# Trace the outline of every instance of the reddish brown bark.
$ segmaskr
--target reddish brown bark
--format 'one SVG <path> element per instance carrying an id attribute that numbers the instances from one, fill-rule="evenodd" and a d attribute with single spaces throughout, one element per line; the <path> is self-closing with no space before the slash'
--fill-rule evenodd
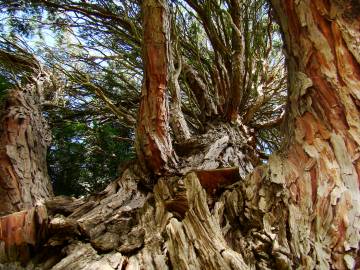
<path id="1" fill-rule="evenodd" d="M 284 159 L 274 155 L 269 161 L 270 181 L 285 186 L 289 197 L 283 201 L 288 206 L 288 213 L 284 215 L 288 221 L 290 238 L 281 240 L 289 253 L 293 255 L 292 266 L 300 265 L 306 269 L 318 268 L 323 269 L 355 269 L 358 259 L 360 216 L 359 167 L 360 131 L 359 93 L 360 85 L 360 57 L 356 42 L 360 37 L 360 15 L 355 4 L 336 1 L 279 1 L 273 0 L 273 4 L 276 10 L 284 33 L 288 59 L 290 97 L 289 126 L 292 134 L 289 140 L 289 146 Z M 264 177 L 259 168 L 259 173 L 254 173 L 252 180 L 256 183 L 258 178 Z"/>
<path id="2" fill-rule="evenodd" d="M 169 131 L 169 125 L 168 104 L 166 94 L 168 86 L 170 61 L 169 60 L 169 45 L 170 47 L 168 8 L 165 0 L 147 0 L 143 2 L 144 18 L 144 46 L 143 50 L 144 68 L 144 82 L 142 90 L 142 97 L 140 105 L 138 125 L 137 128 L 137 150 L 138 156 L 143 168 L 157 174 L 162 173 L 170 164 L 175 162 Z"/>
<path id="3" fill-rule="evenodd" d="M 1 243 L 0 252 L 0 262 L 2 263 L 8 261 L 18 261 L 25 263 L 30 259 L 32 250 L 46 237 L 47 225 L 47 212 L 45 206 L 40 206 L 18 212 L 5 216 L 0 217 L 0 239 Z"/>
<path id="4" fill-rule="evenodd" d="M 205 170 L 195 171 L 196 174 L 202 187 L 210 194 L 212 194 L 216 192 L 220 189 L 230 185 L 240 180 L 241 180 L 238 167 L 234 167 L 232 168 L 223 168 L 211 170 Z"/>

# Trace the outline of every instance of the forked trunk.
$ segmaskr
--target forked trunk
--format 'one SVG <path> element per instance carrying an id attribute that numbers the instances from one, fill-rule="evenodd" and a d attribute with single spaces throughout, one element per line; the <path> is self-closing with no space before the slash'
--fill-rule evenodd
<path id="1" fill-rule="evenodd" d="M 40 263 L 40 268 L 66 269 L 356 269 L 360 267 L 359 251 L 360 205 L 359 181 L 360 165 L 359 156 L 360 132 L 359 95 L 360 83 L 360 56 L 359 51 L 360 27 L 359 10 L 355 2 L 318 0 L 286 1 L 272 0 L 284 33 L 288 61 L 289 83 L 289 110 L 287 116 L 288 135 L 286 149 L 270 157 L 268 164 L 259 166 L 246 178 L 241 177 L 241 172 L 247 173 L 256 160 L 253 148 L 245 146 L 253 144 L 248 131 L 244 126 L 233 129 L 231 125 L 218 123 L 220 128 L 209 131 L 204 135 L 186 140 L 179 147 L 178 175 L 159 177 L 152 191 L 140 187 L 139 165 L 135 164 L 128 168 L 117 182 L 112 183 L 105 191 L 86 199 L 55 198 L 47 203 L 47 209 L 53 214 L 61 214 L 52 219 L 49 226 L 51 236 L 46 247 L 32 261 Z M 142 149 L 149 149 L 144 159 L 155 172 L 161 172 L 171 152 L 166 133 L 167 119 L 162 88 L 165 81 L 161 80 L 161 84 L 146 81 L 145 85 L 154 85 L 144 92 L 155 107 L 149 107 L 144 100 L 142 109 L 153 108 L 148 112 L 162 117 L 148 119 L 159 123 L 159 129 L 153 132 L 147 129 L 149 121 L 141 120 L 138 137 L 157 135 L 149 141 L 143 139 Z M 151 12 L 164 20 L 164 5 L 159 5 Z M 156 57 L 165 57 L 164 43 L 158 43 Z M 165 144 L 152 148 L 158 134 L 165 138 Z M 163 69 L 164 59 L 153 59 L 158 71 Z M 158 151 L 160 146 L 167 148 L 166 152 Z M 164 114 L 157 114 L 159 107 Z M 143 1 L 150 4 L 159 1 Z M 220 166 L 231 167 L 216 170 Z M 151 42 L 148 48 L 155 48 Z"/>

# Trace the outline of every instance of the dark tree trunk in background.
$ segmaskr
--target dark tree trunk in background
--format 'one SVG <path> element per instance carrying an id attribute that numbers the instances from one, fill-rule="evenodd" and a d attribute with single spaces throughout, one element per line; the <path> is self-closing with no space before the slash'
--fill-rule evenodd
<path id="1" fill-rule="evenodd" d="M 45 269 L 189 269 L 359 269 L 360 212 L 359 173 L 360 116 L 359 112 L 360 66 L 359 44 L 360 34 L 360 13 L 356 2 L 315 0 L 291 1 L 272 1 L 285 37 L 289 77 L 289 95 L 286 145 L 281 152 L 271 155 L 268 163 L 252 170 L 258 159 L 250 130 L 238 120 L 233 124 L 215 121 L 200 135 L 187 138 L 175 145 L 178 156 L 176 164 L 168 129 L 168 111 L 165 92 L 168 86 L 169 70 L 167 6 L 165 1 L 143 0 L 145 35 L 144 47 L 145 79 L 137 132 L 138 154 L 140 165 L 136 163 L 128 167 L 119 179 L 111 184 L 101 193 L 82 199 L 58 197 L 46 202 L 47 209 L 53 216 L 48 227 L 50 235 L 46 246 L 30 261 Z M 140 188 L 139 182 L 149 180 L 137 172 L 142 168 L 159 175 L 152 190 Z M 186 74 L 194 87 L 202 88 L 196 76 L 196 72 L 185 66 Z M 169 167 L 178 172 L 163 174 Z M 237 105 L 228 114 L 232 119 Z M 196 2 L 189 1 L 197 8 Z"/>

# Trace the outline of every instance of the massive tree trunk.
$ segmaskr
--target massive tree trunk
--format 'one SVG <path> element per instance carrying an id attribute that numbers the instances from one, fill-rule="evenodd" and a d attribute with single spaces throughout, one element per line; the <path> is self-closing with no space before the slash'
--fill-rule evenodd
<path id="1" fill-rule="evenodd" d="M 31 255 L 31 249 L 39 244 L 39 240 L 46 236 L 47 213 L 43 203 L 54 195 L 47 171 L 46 154 L 51 139 L 49 128 L 41 110 L 41 106 L 45 89 L 49 87 L 49 76 L 42 68 L 41 64 L 29 53 L 24 49 L 15 44 L 9 44 L 16 53 L 0 50 L 0 60 L 8 69 L 22 78 L 12 88 L 8 90 L 1 104 L 0 147 L 0 262 L 16 260 L 23 262 L 28 261 Z"/>
<path id="2" fill-rule="evenodd" d="M 360 59 L 359 51 L 360 25 L 358 5 L 354 2 L 311 0 L 293 1 L 273 1 L 285 39 L 289 77 L 289 96 L 286 145 L 282 151 L 271 156 L 268 163 L 258 167 L 249 175 L 245 177 L 257 160 L 249 130 L 241 124 L 235 129 L 231 124 L 218 122 L 218 128 L 210 128 L 203 135 L 191 138 L 176 146 L 179 159 L 176 175 L 158 177 L 152 190 L 142 188 L 142 167 L 136 163 L 125 170 L 121 177 L 103 192 L 84 199 L 59 197 L 47 202 L 47 208 L 54 217 L 49 224 L 49 241 L 28 266 L 37 262 L 42 269 L 147 269 L 353 269 L 359 269 L 360 212 L 359 175 L 360 171 L 359 154 L 360 132 L 359 119 Z M 143 105 L 140 114 L 153 115 L 161 116 L 141 120 L 138 136 L 143 143 L 140 149 L 144 150 L 140 156 L 156 174 L 162 172 L 172 153 L 167 130 L 167 108 L 164 104 L 166 80 L 157 81 L 157 83 L 145 83 L 145 96 L 153 106 Z M 155 56 L 164 59 L 153 59 L 159 73 L 168 57 L 164 53 L 164 43 L 160 42 Z M 154 23 L 164 20 L 165 1 L 153 10 L 152 16 L 158 16 Z M 165 145 L 153 146 L 162 141 L 155 139 L 154 134 L 165 138 Z M 145 60 L 148 74 L 154 66 Z M 152 31 L 164 38 L 165 33 L 160 34 L 159 29 Z M 159 1 L 143 1 L 151 4 Z M 163 146 L 167 151 L 158 151 Z M 142 140 L 142 135 L 150 139 Z"/>
<path id="3" fill-rule="evenodd" d="M 287 206 L 288 226 L 290 234 L 287 238 L 290 250 L 292 265 L 301 265 L 306 268 L 335 269 L 352 269 L 360 267 L 358 254 L 360 237 L 360 222 L 359 163 L 358 154 L 360 139 L 359 110 L 360 68 L 359 41 L 360 35 L 360 14 L 358 4 L 353 1 L 294 1 L 273 1 L 283 29 L 288 57 L 290 96 L 288 117 L 291 134 L 289 146 L 284 158 L 273 157 L 270 163 L 270 170 L 274 176 L 270 178 L 273 182 L 277 182 L 285 187 L 287 198 L 284 202 Z"/>
<path id="4" fill-rule="evenodd" d="M 320 1 L 272 1 L 284 34 L 288 60 L 289 83 L 289 110 L 287 116 L 287 127 L 288 133 L 286 149 L 282 152 L 271 156 L 268 165 L 257 168 L 242 185 L 244 207 L 241 212 L 251 225 L 257 223 L 261 246 L 268 249 L 267 256 L 262 257 L 263 267 L 295 268 L 312 269 L 359 269 L 359 200 L 359 162 L 358 158 L 359 140 L 359 100 L 360 72 L 358 44 L 360 28 L 358 6 L 354 3 L 345 3 L 337 1 Z M 258 246 L 254 240 L 249 240 L 247 244 Z"/>

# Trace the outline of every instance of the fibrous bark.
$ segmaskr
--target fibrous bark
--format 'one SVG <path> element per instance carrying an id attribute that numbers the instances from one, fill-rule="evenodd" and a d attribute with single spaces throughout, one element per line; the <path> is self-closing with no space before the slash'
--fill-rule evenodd
<path id="1" fill-rule="evenodd" d="M 61 197 L 47 203 L 47 209 L 53 217 L 49 224 L 49 240 L 28 265 L 28 269 L 32 269 L 35 263 L 42 269 L 111 269 L 168 269 L 172 266 L 177 269 L 247 269 L 240 254 L 230 249 L 225 240 L 218 222 L 218 215 L 211 212 L 208 202 L 207 192 L 203 189 L 196 173 L 190 173 L 183 177 L 175 177 L 161 178 L 155 186 L 153 192 L 139 190 L 138 185 L 139 179 L 135 174 L 137 165 L 124 171 L 123 176 L 109 186 L 104 192 L 86 199 L 69 199 Z M 234 170 L 232 183 L 239 180 L 239 174 Z M 216 172 L 220 177 L 223 171 Z M 6 264 L 7 268 L 15 264 Z M 61 254 L 53 250 L 61 250 Z M 224 175 L 230 175 L 227 170 Z M 206 184 L 202 175 L 202 182 Z"/>
<path id="2" fill-rule="evenodd" d="M 248 179 L 245 190 L 245 216 L 252 222 L 257 221 L 261 228 L 272 242 L 272 251 L 277 259 L 276 263 L 286 268 L 323 269 L 358 269 L 359 229 L 359 164 L 357 156 L 359 145 L 359 111 L 357 105 L 359 96 L 354 89 L 359 89 L 360 69 L 358 52 L 354 50 L 354 40 L 359 39 L 359 15 L 356 11 L 356 6 L 335 1 L 322 1 L 272 1 L 279 16 L 279 20 L 284 32 L 289 64 L 290 107 L 288 125 L 290 134 L 286 151 L 280 155 L 272 155 L 268 166 L 258 168 Z"/>
<path id="3" fill-rule="evenodd" d="M 57 197 L 46 203 L 50 218 L 47 241 L 27 265 L 30 270 L 35 265 L 41 269 L 96 269 L 101 265 L 107 269 L 168 269 L 172 267 L 176 269 L 229 269 L 247 269 L 242 255 L 230 248 L 222 231 L 221 221 L 223 214 L 218 203 L 221 194 L 253 169 L 252 159 L 247 154 L 255 150 L 247 147 L 246 132 L 240 129 L 235 131 L 225 124 L 220 128 L 209 131 L 198 138 L 198 142 L 186 142 L 194 147 L 184 148 L 180 156 L 184 161 L 178 171 L 184 175 L 160 177 L 153 190 L 142 189 L 143 183 L 148 181 L 142 172 L 141 166 L 135 163 L 125 170 L 121 177 L 101 193 L 82 199 L 75 199 L 67 197 Z M 218 169 L 217 168 L 232 165 L 237 167 Z M 15 265 L 7 263 L 8 267 Z"/>
<path id="4" fill-rule="evenodd" d="M 50 223 L 50 238 L 47 245 L 62 251 L 61 256 L 47 256 L 46 260 L 39 260 L 40 267 L 58 269 L 96 269 L 102 267 L 106 269 L 353 269 L 359 269 L 360 215 L 359 175 L 360 171 L 359 154 L 360 133 L 359 122 L 360 57 L 358 47 L 360 20 L 356 4 L 337 1 L 308 0 L 292 1 L 273 1 L 285 38 L 288 59 L 289 85 L 289 110 L 287 114 L 288 135 L 286 148 L 281 152 L 271 155 L 267 164 L 257 167 L 248 177 L 242 177 L 243 165 L 251 167 L 256 159 L 234 158 L 230 151 L 242 152 L 232 135 L 239 138 L 244 133 L 244 143 L 253 144 L 246 128 L 239 124 L 239 130 L 229 128 L 227 123 L 219 129 L 211 129 L 194 140 L 190 139 L 179 145 L 179 157 L 183 159 L 178 170 L 182 175 L 164 176 L 157 179 L 153 190 L 142 189 L 142 177 L 136 164 L 125 171 L 120 179 L 108 187 L 103 193 L 84 199 L 49 202 L 46 207 L 54 216 Z M 232 163 L 238 168 L 214 170 L 218 167 Z"/>
<path id="5" fill-rule="evenodd" d="M 176 162 L 174 156 L 169 131 L 169 117 L 168 104 L 166 92 L 169 85 L 170 45 L 170 31 L 168 6 L 164 0 L 147 0 L 143 2 L 144 18 L 144 46 L 143 50 L 144 68 L 144 81 L 142 91 L 142 95 L 139 112 L 139 118 L 137 128 L 137 151 L 138 157 L 144 169 L 156 174 L 162 173 Z"/>

